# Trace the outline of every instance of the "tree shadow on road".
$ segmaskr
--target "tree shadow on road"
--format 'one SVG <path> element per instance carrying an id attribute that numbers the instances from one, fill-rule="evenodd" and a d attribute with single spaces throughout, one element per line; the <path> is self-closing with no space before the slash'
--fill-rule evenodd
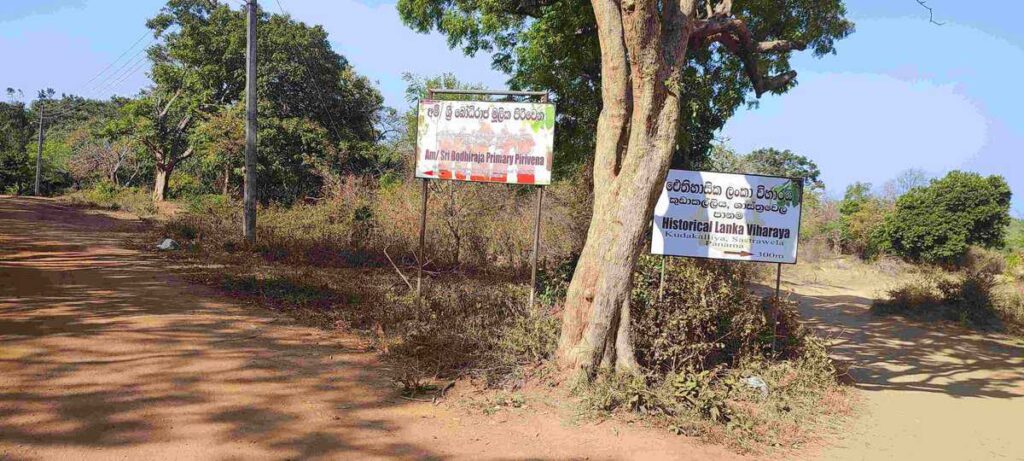
<path id="1" fill-rule="evenodd" d="M 119 224 L 57 207 L 27 208 L 25 200 L 0 199 L 0 448 L 0 457 L 67 457 L 69 449 L 106 450 L 104 456 L 116 457 L 117 450 L 146 447 L 155 450 L 185 447 L 202 458 L 354 459 L 369 458 L 420 459 L 441 458 L 430 447 L 403 442 L 393 435 L 400 429 L 402 401 L 386 378 L 374 371 L 376 356 L 353 341 L 235 305 L 204 288 L 196 288 L 167 275 L 164 261 L 147 259 L 119 247 L 124 235 L 111 231 L 98 235 L 95 229 L 116 229 Z"/>
<path id="2" fill-rule="evenodd" d="M 929 323 L 908 319 L 874 315 L 869 311 L 872 299 L 849 295 L 824 296 L 793 294 L 807 325 L 815 329 L 820 335 L 831 339 L 833 356 L 849 367 L 849 373 L 857 387 L 867 390 L 890 390 L 941 393 L 960 398 L 981 398 L 1004 399 L 1024 397 L 1024 346 L 1006 335 L 973 331 L 945 323 Z"/>

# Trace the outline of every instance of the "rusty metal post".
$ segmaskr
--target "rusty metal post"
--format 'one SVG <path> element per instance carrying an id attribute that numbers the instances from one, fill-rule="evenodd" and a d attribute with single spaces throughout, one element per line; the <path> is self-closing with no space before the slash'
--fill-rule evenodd
<path id="1" fill-rule="evenodd" d="M 537 265 L 539 250 L 543 201 L 545 191 L 544 186 L 538 186 L 539 190 L 537 195 L 536 214 L 533 243 L 531 258 L 531 286 L 528 307 L 532 310 L 535 302 L 537 286 Z"/>

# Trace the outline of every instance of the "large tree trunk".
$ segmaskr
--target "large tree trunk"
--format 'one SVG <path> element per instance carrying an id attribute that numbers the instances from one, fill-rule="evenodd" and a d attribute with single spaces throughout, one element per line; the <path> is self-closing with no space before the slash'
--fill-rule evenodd
<path id="1" fill-rule="evenodd" d="M 594 172 L 594 211 L 586 242 L 568 291 L 557 358 L 564 368 L 583 370 L 592 375 L 600 365 L 622 371 L 634 371 L 637 365 L 630 336 L 629 307 L 634 267 L 650 225 L 650 216 L 674 152 L 679 120 L 679 82 L 690 26 L 679 5 L 659 11 L 658 3 L 641 1 L 620 3 L 614 0 L 592 0 L 602 51 L 602 111 L 598 120 Z"/>
<path id="2" fill-rule="evenodd" d="M 174 166 L 164 166 L 158 165 L 155 172 L 155 180 L 152 198 L 154 202 L 161 202 L 165 200 L 168 192 L 168 184 L 169 178 L 173 170 Z"/>

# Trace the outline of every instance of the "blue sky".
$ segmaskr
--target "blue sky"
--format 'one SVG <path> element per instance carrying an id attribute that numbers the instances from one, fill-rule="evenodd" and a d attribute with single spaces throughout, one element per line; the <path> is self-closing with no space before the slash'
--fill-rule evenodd
<path id="1" fill-rule="evenodd" d="M 847 0 L 850 16 L 857 24 L 857 32 L 838 44 L 838 55 L 817 59 L 803 53 L 794 60 L 801 84 L 787 95 L 764 97 L 758 109 L 741 111 L 723 130 L 722 137 L 741 152 L 764 146 L 790 149 L 816 160 L 833 195 L 855 180 L 868 181 L 879 186 L 906 168 L 921 168 L 936 176 L 955 168 L 1005 175 L 1017 195 L 1014 201 L 1016 215 L 1024 214 L 1024 96 L 1018 81 L 1024 70 L 1024 30 L 1013 22 L 1024 15 L 1024 1 L 999 0 L 984 8 L 961 0 L 930 0 L 942 27 L 929 24 L 926 12 L 914 0 Z M 0 88 L 19 87 L 29 96 L 42 87 L 95 97 L 133 94 L 148 83 L 146 65 L 136 53 L 148 42 L 148 37 L 131 47 L 145 32 L 144 23 L 163 4 L 162 0 L 0 0 L 0 53 L 6 65 L 0 73 Z M 391 0 L 281 0 L 281 4 L 298 19 L 326 26 L 335 48 L 349 59 L 359 72 L 377 82 L 389 105 L 405 108 L 403 71 L 428 76 L 451 70 L 462 79 L 501 88 L 506 77 L 490 69 L 489 56 L 468 57 L 447 48 L 443 36 L 416 34 L 401 24 Z M 262 6 L 277 12 L 277 1 L 265 0 Z M 115 78 L 87 81 L 102 71 Z"/>

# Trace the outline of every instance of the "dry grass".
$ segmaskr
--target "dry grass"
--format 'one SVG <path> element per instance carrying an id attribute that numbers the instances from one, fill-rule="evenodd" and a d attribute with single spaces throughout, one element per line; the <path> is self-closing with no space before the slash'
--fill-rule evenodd
<path id="1" fill-rule="evenodd" d="M 149 218 L 157 215 L 157 208 L 154 204 L 149 193 L 143 189 L 118 187 L 108 183 L 99 183 L 91 188 L 71 193 L 57 198 L 62 203 L 77 207 L 90 207 L 116 211 L 124 211 L 135 215 L 141 218 Z"/>
<path id="2" fill-rule="evenodd" d="M 187 211 L 168 220 L 147 241 L 170 235 L 181 243 L 184 250 L 171 256 L 193 267 L 190 278 L 242 298 L 324 327 L 357 330 L 387 361 L 394 380 L 410 395 L 454 379 L 469 378 L 513 392 L 528 385 L 529 379 L 550 376 L 551 368 L 544 365 L 554 352 L 559 326 L 557 313 L 586 229 L 589 204 L 572 183 L 551 187 L 546 196 L 539 309 L 526 310 L 531 225 L 535 197 L 530 189 L 433 182 L 425 267 L 427 276 L 422 306 L 414 299 L 420 195 L 417 184 L 400 184 L 378 189 L 341 188 L 337 197 L 319 203 L 260 209 L 257 245 L 248 248 L 239 238 L 239 205 L 218 197 L 200 197 L 187 204 Z M 675 303 L 693 331 L 670 333 L 679 323 L 639 322 L 659 331 L 636 331 L 638 345 L 669 341 L 676 367 L 651 366 L 641 382 L 608 377 L 600 379 L 581 397 L 585 406 L 601 414 L 627 407 L 649 421 L 661 421 L 673 431 L 724 441 L 741 450 L 757 452 L 772 446 L 794 447 L 807 442 L 822 423 L 820 402 L 842 393 L 823 348 L 800 328 L 791 305 L 783 309 L 782 327 L 768 334 L 764 302 L 744 289 L 751 280 L 766 276 L 758 265 L 736 265 L 733 271 L 695 265 L 676 275 L 703 279 L 708 307 Z M 740 382 L 753 375 L 764 379 L 772 391 L 766 399 Z M 667 307 L 671 302 L 637 309 L 650 311 Z M 638 402 L 649 402 L 655 411 L 642 410 Z M 693 394 L 692 384 L 704 389 Z"/>
<path id="3" fill-rule="evenodd" d="M 715 443 L 724 443 L 744 452 L 765 453 L 798 448 L 818 438 L 823 430 L 836 426 L 848 408 L 848 392 L 837 380 L 838 373 L 828 355 L 825 343 L 801 326 L 794 304 L 786 302 L 777 305 L 769 298 L 757 297 L 747 288 L 750 282 L 764 276 L 757 266 L 704 261 L 676 260 L 666 268 L 666 290 L 663 300 L 656 300 L 660 262 L 647 257 L 641 258 L 632 301 L 635 345 L 643 372 L 635 375 L 600 374 L 595 381 L 578 381 L 575 387 L 583 416 L 638 415 L 678 433 L 702 437 Z M 764 392 L 751 384 L 751 379 L 765 383 Z"/>

